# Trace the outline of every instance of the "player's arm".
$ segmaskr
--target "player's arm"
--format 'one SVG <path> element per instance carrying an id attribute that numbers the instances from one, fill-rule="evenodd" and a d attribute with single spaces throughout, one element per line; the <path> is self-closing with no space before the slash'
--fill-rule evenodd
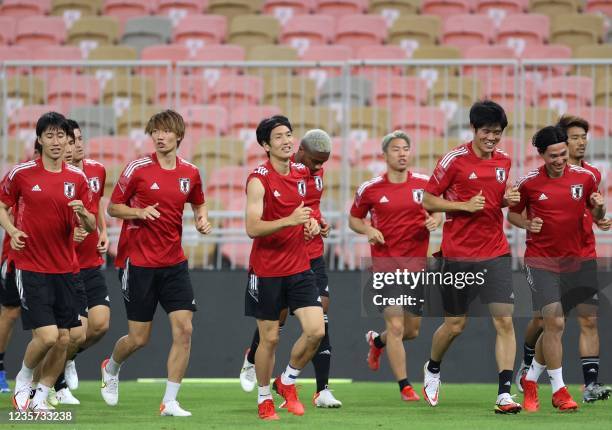
<path id="1" fill-rule="evenodd" d="M 591 213 L 595 222 L 602 220 L 606 214 L 605 201 L 603 196 L 599 192 L 595 192 L 590 195 L 590 197 Z"/>
<path id="2" fill-rule="evenodd" d="M 263 185 L 258 178 L 252 178 L 247 185 L 247 202 L 245 218 L 246 230 L 247 234 L 250 238 L 263 237 L 268 236 L 277 232 L 286 227 L 303 225 L 309 220 L 312 209 L 304 206 L 303 202 L 296 208 L 290 216 L 271 221 L 266 221 L 262 220 L 265 190 Z"/>
<path id="3" fill-rule="evenodd" d="M 435 230 L 442 224 L 443 220 L 443 214 L 439 212 L 436 212 L 432 214 L 426 211 L 425 227 L 431 232 Z"/>
<path id="4" fill-rule="evenodd" d="M 454 212 L 463 211 L 473 213 L 483 209 L 485 204 L 485 199 L 481 191 L 466 202 L 457 202 L 449 201 L 441 197 L 436 196 L 426 191 L 425 191 L 423 199 L 423 207 L 430 212 Z"/>
<path id="5" fill-rule="evenodd" d="M 517 186 L 508 186 L 505 191 L 505 193 L 502 202 L 502 207 L 511 207 L 517 205 L 520 201 L 520 194 L 519 190 Z"/>
<path id="6" fill-rule="evenodd" d="M 196 230 L 200 233 L 204 235 L 209 234 L 212 230 L 212 226 L 208 219 L 208 212 L 207 208 L 206 203 L 199 205 L 191 204 L 193 212 Z"/>
<path id="7" fill-rule="evenodd" d="M 108 214 L 112 217 L 118 218 L 124 220 L 129 220 L 140 219 L 153 221 L 161 216 L 160 212 L 156 209 L 159 203 L 143 208 L 133 208 L 121 203 L 114 203 L 110 202 L 108 209 Z"/>
<path id="8" fill-rule="evenodd" d="M 108 251 L 109 245 L 107 228 L 106 219 L 102 200 L 101 198 L 99 202 L 98 215 L 98 225 L 99 237 L 97 245 L 97 250 L 100 254 L 104 254 Z"/>
<path id="9" fill-rule="evenodd" d="M 92 213 L 88 211 L 84 204 L 82 200 L 73 200 L 67 204 L 73 211 L 79 219 L 80 225 L 89 233 L 96 229 L 96 218 Z"/>
<path id="10" fill-rule="evenodd" d="M 22 239 L 28 237 L 25 233 L 16 228 L 12 221 L 11 217 L 8 211 L 9 207 L 7 204 L 0 200 L 0 225 L 6 232 L 11 238 L 10 242 L 12 249 L 16 250 L 20 250 L 25 247 L 25 243 Z"/>
<path id="11" fill-rule="evenodd" d="M 384 244 L 385 240 L 383 234 L 377 229 L 366 223 L 365 219 L 356 217 L 352 215 L 349 215 L 349 226 L 355 233 L 366 235 L 368 238 L 368 242 L 372 244 Z"/>
<path id="12" fill-rule="evenodd" d="M 543 224 L 543 220 L 539 217 L 535 217 L 532 219 L 528 219 L 526 215 L 526 211 L 521 212 L 509 211 L 507 217 L 508 221 L 513 225 L 521 229 L 527 230 L 532 233 L 539 233 Z"/>

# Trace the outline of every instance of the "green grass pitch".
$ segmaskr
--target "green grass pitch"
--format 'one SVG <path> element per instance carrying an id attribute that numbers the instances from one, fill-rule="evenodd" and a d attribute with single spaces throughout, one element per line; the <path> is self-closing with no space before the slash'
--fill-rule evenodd
<path id="1" fill-rule="evenodd" d="M 543 383 L 540 387 L 541 411 L 535 414 L 521 413 L 517 415 L 494 415 L 493 408 L 497 386 L 492 384 L 443 384 L 441 388 L 440 403 L 436 408 L 431 408 L 423 401 L 408 403 L 400 401 L 397 385 L 391 382 L 339 384 L 334 387 L 334 395 L 344 403 L 343 407 L 335 410 L 314 409 L 310 401 L 314 388 L 313 384 L 303 384 L 299 392 L 307 412 L 301 417 L 290 415 L 284 410 L 278 412 L 281 419 L 277 422 L 262 422 L 257 418 L 256 393 L 244 393 L 238 384 L 184 384 L 180 392 L 179 399 L 182 405 L 194 414 L 188 418 L 158 417 L 158 407 L 164 388 L 164 384 L 148 384 L 126 381 L 120 383 L 120 402 L 116 407 L 107 407 L 99 395 L 99 382 L 82 382 L 75 394 L 83 404 L 69 408 L 75 412 L 76 422 L 72 424 L 7 424 L 5 419 L 10 406 L 10 395 L 2 395 L 2 428 L 27 429 L 131 429 L 138 430 L 161 429 L 247 429 L 266 428 L 335 430 L 340 429 L 493 429 L 506 430 L 611 428 L 612 416 L 612 400 L 590 404 L 581 404 L 577 413 L 559 413 L 551 407 L 550 385 Z M 577 401 L 581 398 L 578 386 L 571 386 L 570 391 Z M 279 398 L 275 395 L 276 405 L 280 404 Z M 522 394 L 518 398 L 522 402 Z"/>

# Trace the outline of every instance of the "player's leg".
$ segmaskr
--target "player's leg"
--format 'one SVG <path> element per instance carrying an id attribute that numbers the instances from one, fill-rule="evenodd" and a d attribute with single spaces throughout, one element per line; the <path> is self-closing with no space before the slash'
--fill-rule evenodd
<path id="1" fill-rule="evenodd" d="M 58 329 L 58 335 L 56 343 L 48 350 L 41 365 L 40 372 L 40 378 L 33 398 L 32 398 L 30 407 L 35 410 L 46 410 L 54 408 L 48 404 L 47 400 L 50 390 L 57 380 L 59 375 L 63 370 L 66 358 L 66 353 L 70 340 L 70 329 Z"/>
<path id="2" fill-rule="evenodd" d="M 10 306 L 2 304 L 0 308 L 0 393 L 10 393 L 10 388 L 6 380 L 6 371 L 4 365 L 4 358 L 15 322 L 20 315 L 20 306 Z M 4 288 L 1 285 L 0 288 Z"/>
<path id="3" fill-rule="evenodd" d="M 107 305 L 98 305 L 89 308 L 88 315 L 88 322 L 85 342 L 81 346 L 78 352 L 79 353 L 91 347 L 100 341 L 108 331 L 110 323 L 110 307 Z"/>
<path id="4" fill-rule="evenodd" d="M 543 328 L 543 322 L 540 310 L 535 310 L 533 313 L 532 319 L 528 322 L 524 337 L 523 350 L 523 357 L 515 376 L 515 383 L 519 392 L 524 392 L 520 382 L 522 378 L 527 372 L 535 355 L 535 346 L 538 339 L 539 338 Z"/>

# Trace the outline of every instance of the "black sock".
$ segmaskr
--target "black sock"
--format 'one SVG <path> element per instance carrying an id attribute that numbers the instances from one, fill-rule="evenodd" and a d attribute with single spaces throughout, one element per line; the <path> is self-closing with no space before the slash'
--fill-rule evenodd
<path id="1" fill-rule="evenodd" d="M 255 362 L 255 354 L 257 350 L 259 343 L 260 338 L 258 329 L 256 327 L 252 340 L 251 345 L 247 354 L 247 360 L 249 363 L 254 364 Z"/>
<path id="2" fill-rule="evenodd" d="M 523 361 L 528 368 L 531 364 L 535 355 L 535 346 L 533 347 L 530 346 L 525 343 L 524 346 L 524 354 Z"/>
<path id="3" fill-rule="evenodd" d="M 57 379 L 54 386 L 56 392 L 60 391 L 62 389 L 67 388 L 67 384 L 65 380 L 65 377 L 64 372 L 62 372 Z"/>
<path id="4" fill-rule="evenodd" d="M 331 356 L 332 349 L 329 338 L 328 324 L 326 320 L 325 325 L 325 334 L 316 353 L 312 359 L 315 375 L 317 387 L 316 391 L 319 392 L 327 388 L 329 379 Z M 325 319 L 327 320 L 327 315 L 325 315 Z"/>
<path id="5" fill-rule="evenodd" d="M 373 342 L 375 346 L 375 347 L 380 349 L 385 348 L 385 344 L 382 340 L 380 335 L 374 337 Z"/>
<path id="6" fill-rule="evenodd" d="M 591 356 L 589 357 L 581 357 L 581 361 L 584 380 L 585 387 L 592 383 L 598 382 L 599 362 L 599 356 Z"/>
<path id="7" fill-rule="evenodd" d="M 512 385 L 512 381 L 513 371 L 511 370 L 502 370 L 498 375 L 499 381 L 498 394 L 507 393 L 509 394 Z"/>
<path id="8" fill-rule="evenodd" d="M 403 387 L 409 386 L 411 385 L 407 378 L 400 380 L 398 382 L 400 393 L 405 388 Z"/>
<path id="9" fill-rule="evenodd" d="M 4 371 L 5 370 L 4 363 L 4 352 L 1 352 L 0 355 L 0 371 Z"/>
<path id="10" fill-rule="evenodd" d="M 431 358 L 430 358 L 427 366 L 427 370 L 431 373 L 438 374 L 436 373 L 440 373 L 441 362 L 435 361 Z"/>

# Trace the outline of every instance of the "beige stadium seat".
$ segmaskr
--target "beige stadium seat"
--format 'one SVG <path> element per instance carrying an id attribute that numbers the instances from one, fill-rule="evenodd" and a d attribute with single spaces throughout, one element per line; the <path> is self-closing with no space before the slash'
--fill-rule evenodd
<path id="1" fill-rule="evenodd" d="M 137 130 L 143 133 L 147 123 L 153 115 L 164 109 L 159 106 L 141 105 L 133 104 L 117 119 L 117 135 L 129 136 L 133 130 Z"/>
<path id="2" fill-rule="evenodd" d="M 209 173 L 221 167 L 232 165 L 244 164 L 244 141 L 233 138 L 204 138 L 199 141 L 197 145 L 192 149 L 191 162 L 203 169 L 205 177 Z"/>
<path id="3" fill-rule="evenodd" d="M 279 106 L 283 111 L 287 111 L 290 106 L 302 104 L 308 106 L 312 106 L 316 98 L 316 82 L 306 77 L 271 76 L 273 77 L 267 77 L 264 81 L 264 93 L 263 104 Z"/>
<path id="4" fill-rule="evenodd" d="M 612 44 L 591 44 L 580 46 L 573 51 L 574 58 L 579 59 L 608 59 L 612 58 Z M 612 76 L 612 66 L 608 65 L 593 66 L 588 64 L 583 66 L 574 65 L 570 74 L 591 77 L 597 81 L 607 79 L 608 76 Z"/>
<path id="5" fill-rule="evenodd" d="M 447 101 L 456 102 L 459 107 L 472 105 L 474 101 L 478 99 L 481 94 L 480 83 L 478 79 L 473 77 L 450 77 L 446 79 L 441 78 L 436 81 L 430 93 L 435 106 L 440 106 L 442 102 Z"/>
<path id="6" fill-rule="evenodd" d="M 20 99 L 24 105 L 28 105 L 37 104 L 41 105 L 45 103 L 46 95 L 45 81 L 43 79 L 31 76 L 27 77 L 21 76 L 13 76 L 6 79 L 7 93 L 7 99 Z"/>
<path id="7" fill-rule="evenodd" d="M 461 59 L 462 57 L 460 50 L 457 47 L 445 45 L 437 45 L 435 46 L 426 46 L 416 49 L 413 54 L 412 59 L 417 60 L 429 60 L 452 59 Z M 409 68 L 408 73 L 412 75 L 418 75 L 426 79 L 430 80 L 430 75 L 427 74 L 423 75 L 424 72 L 430 73 L 430 71 L 435 71 L 436 77 L 453 76 L 457 75 L 459 72 L 459 66 L 435 66 L 422 66 Z"/>
<path id="8" fill-rule="evenodd" d="M 544 127 L 555 123 L 558 119 L 558 112 L 555 110 L 540 107 L 534 108 L 531 107 L 526 109 L 525 114 L 525 119 L 524 123 L 525 129 L 525 141 L 530 142 L 536 131 Z M 504 133 L 507 136 L 513 136 L 516 131 L 520 128 L 520 118 L 515 118 L 513 112 L 508 112 L 508 126 Z"/>
<path id="9" fill-rule="evenodd" d="M 610 74 L 609 79 L 601 79 L 597 81 L 595 91 L 595 105 L 600 106 L 608 106 L 612 105 L 612 74 Z"/>
<path id="10" fill-rule="evenodd" d="M 415 159 L 415 164 L 419 171 L 428 172 L 432 172 L 436 165 L 438 160 L 448 152 L 462 143 L 461 139 L 455 138 L 435 138 L 432 140 L 417 142 L 413 142 L 413 146 L 417 149 L 418 155 Z"/>
<path id="11" fill-rule="evenodd" d="M 244 15 L 255 14 L 260 11 L 263 4 L 263 0 L 210 0 L 208 4 L 207 14 L 222 15 L 227 17 L 230 22 L 235 16 Z"/>
<path id="12" fill-rule="evenodd" d="M 216 244 L 214 243 L 202 242 L 204 243 L 190 244 L 184 244 L 183 247 L 185 253 L 188 260 L 189 269 L 200 269 L 209 268 L 214 265 L 215 261 Z M 196 227 L 186 225 L 185 228 L 194 228 Z"/>
<path id="13" fill-rule="evenodd" d="M 308 130 L 316 128 L 322 129 L 332 136 L 339 134 L 340 130 L 338 119 L 337 111 L 328 107 L 314 106 L 306 106 L 301 103 L 287 107 L 286 115 L 291 119 L 291 123 L 294 131 L 294 135 L 299 138 Z"/>
<path id="14" fill-rule="evenodd" d="M 69 11 L 76 11 L 80 12 L 81 16 L 87 16 L 98 15 L 102 9 L 103 0 L 52 0 L 51 5 L 51 15 L 62 16 Z"/>
<path id="15" fill-rule="evenodd" d="M 419 11 L 421 0 L 371 0 L 369 6 L 369 13 L 373 14 L 378 13 L 379 14 L 384 11 L 391 11 L 398 16 L 401 15 L 403 20 L 404 15 L 415 14 Z"/>
<path id="16" fill-rule="evenodd" d="M 350 109 L 350 130 L 349 135 L 354 138 L 356 133 L 366 132 L 367 134 L 364 138 L 373 138 L 384 135 L 388 132 L 390 125 L 390 115 L 388 110 L 374 107 L 354 107 Z"/>
<path id="17" fill-rule="evenodd" d="M 73 45 L 78 45 L 84 41 L 93 41 L 99 46 L 116 44 L 119 39 L 120 27 L 119 22 L 116 18 L 108 16 L 87 16 L 76 21 L 68 31 L 67 43 Z"/>
<path id="18" fill-rule="evenodd" d="M 137 76 L 128 77 L 126 76 L 117 76 L 107 81 L 104 88 L 101 103 L 111 105 L 116 98 L 125 98 L 131 100 L 131 105 L 148 104 L 153 103 L 155 92 L 154 90 L 155 86 L 154 81 L 150 78 L 145 78 Z"/>
<path id="19" fill-rule="evenodd" d="M 329 201 L 342 202 L 344 197 L 342 193 L 346 183 L 344 179 L 344 172 L 340 169 L 333 168 L 325 171 L 325 187 L 324 198 Z M 372 178 L 373 176 L 371 171 L 367 169 L 354 167 L 350 169 L 349 178 L 349 189 L 348 198 L 352 199 L 358 187 L 364 182 Z"/>
<path id="20" fill-rule="evenodd" d="M 575 13 L 573 14 L 566 14 L 556 15 L 552 20 L 550 42 L 556 44 L 563 44 L 569 46 L 574 50 L 583 45 L 590 45 L 598 43 L 602 40 L 604 33 L 604 17 L 596 14 L 583 14 Z"/>
<path id="21" fill-rule="evenodd" d="M 110 45 L 106 46 L 100 46 L 89 52 L 88 60 L 95 61 L 134 61 L 138 60 L 138 53 L 135 48 L 125 45 Z M 108 78 L 119 75 L 124 75 L 131 74 L 132 70 L 132 67 L 116 67 L 105 66 L 101 67 L 89 67 L 85 69 L 87 73 L 97 74 L 104 73 L 109 74 Z"/>
<path id="22" fill-rule="evenodd" d="M 436 45 L 437 41 L 441 38 L 442 30 L 442 21 L 440 17 L 433 15 L 404 15 L 399 19 L 395 20 L 389 31 L 388 43 L 395 44 L 407 48 L 411 48 L 415 49 L 419 47 L 426 46 Z"/>
<path id="23" fill-rule="evenodd" d="M 298 54 L 296 49 L 290 46 L 280 45 L 261 45 L 251 47 L 247 55 L 247 60 L 256 62 L 277 61 L 298 61 L 299 59 Z M 290 76 L 293 70 L 289 67 L 255 67 L 253 68 L 247 68 L 246 73 L 259 76 L 265 79 L 286 76 Z"/>
<path id="24" fill-rule="evenodd" d="M 276 18 L 272 16 L 262 15 L 242 15 L 233 19 L 230 25 L 228 43 L 240 45 L 248 49 L 255 46 L 274 44 L 277 40 L 280 34 L 281 29 L 280 24 Z"/>
<path id="25" fill-rule="evenodd" d="M 537 13 L 547 15 L 552 18 L 560 14 L 571 13 L 577 13 L 579 10 L 581 2 L 580 0 L 530 0 L 528 9 L 529 13 Z"/>

